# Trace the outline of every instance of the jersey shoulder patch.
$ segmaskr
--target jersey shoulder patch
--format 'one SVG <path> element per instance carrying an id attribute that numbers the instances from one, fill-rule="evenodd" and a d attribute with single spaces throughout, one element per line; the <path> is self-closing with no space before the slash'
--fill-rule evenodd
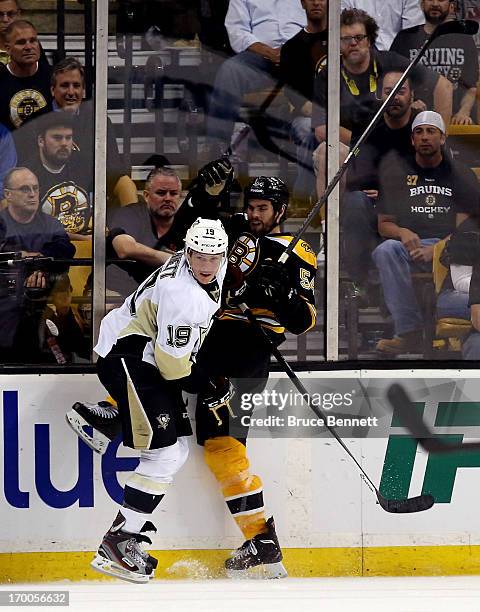
<path id="1" fill-rule="evenodd" d="M 301 239 L 295 246 L 293 252 L 302 260 L 311 266 L 316 269 L 317 267 L 317 260 L 316 255 L 309 244 L 305 241 Z M 270 239 L 276 241 L 282 244 L 286 249 L 293 239 L 293 236 L 284 234 L 277 235 L 271 235 L 267 237 Z"/>

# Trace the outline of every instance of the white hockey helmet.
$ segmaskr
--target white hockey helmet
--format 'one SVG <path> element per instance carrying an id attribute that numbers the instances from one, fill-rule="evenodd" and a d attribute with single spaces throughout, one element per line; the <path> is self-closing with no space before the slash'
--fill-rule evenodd
<path id="1" fill-rule="evenodd" d="M 187 231 L 185 239 L 185 244 L 187 248 L 200 253 L 213 255 L 216 254 L 226 254 L 228 249 L 228 237 L 220 220 L 215 220 L 198 218 Z"/>

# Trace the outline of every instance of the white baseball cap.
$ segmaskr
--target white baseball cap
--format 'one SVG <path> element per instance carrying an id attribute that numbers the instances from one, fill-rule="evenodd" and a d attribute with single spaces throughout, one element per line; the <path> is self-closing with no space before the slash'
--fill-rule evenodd
<path id="1" fill-rule="evenodd" d="M 442 116 L 438 113 L 434 111 L 423 111 L 418 114 L 415 118 L 412 125 L 412 133 L 415 128 L 421 125 L 430 125 L 438 128 L 443 134 L 447 134 L 446 133 L 445 125 Z"/>

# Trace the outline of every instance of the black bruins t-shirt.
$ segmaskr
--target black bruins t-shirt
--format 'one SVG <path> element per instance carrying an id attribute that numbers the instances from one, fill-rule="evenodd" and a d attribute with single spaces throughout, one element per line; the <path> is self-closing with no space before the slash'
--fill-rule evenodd
<path id="1" fill-rule="evenodd" d="M 35 162 L 30 164 L 30 168 L 38 178 L 40 190 L 40 207 L 43 212 L 58 219 L 68 233 L 90 234 L 92 229 L 92 209 L 93 175 L 90 168 L 81 163 L 76 152 L 73 152 L 72 156 L 60 173 L 54 173 L 45 168 L 38 157 Z"/>
<path id="2" fill-rule="evenodd" d="M 51 67 L 44 63 L 39 63 L 36 73 L 28 77 L 15 77 L 4 64 L 0 65 L 0 122 L 6 126 L 10 131 L 19 127 L 36 113 L 40 112 L 50 106 L 52 98 L 50 88 Z"/>
<path id="3" fill-rule="evenodd" d="M 479 76 L 479 64 L 477 50 L 472 36 L 459 34 L 451 34 L 438 37 L 430 46 L 421 58 L 420 63 L 442 75 L 452 82 L 454 88 L 453 113 L 458 111 L 462 100 L 468 89 L 475 87 Z M 428 36 L 422 25 L 406 29 L 398 33 L 392 45 L 391 50 L 403 55 L 411 62 L 415 58 Z M 432 92 L 419 87 L 415 92 L 417 97 L 425 101 L 430 108 L 432 100 Z"/>
<path id="4" fill-rule="evenodd" d="M 450 234 L 455 228 L 455 217 L 457 213 L 465 213 L 477 217 L 479 205 L 479 184 L 472 170 L 445 157 L 436 168 L 422 168 L 416 162 L 414 156 L 402 157 L 393 151 L 382 160 L 379 172 L 379 198 L 377 204 L 377 213 L 394 216 L 398 226 L 409 229 L 417 234 L 421 238 L 442 238 Z"/>

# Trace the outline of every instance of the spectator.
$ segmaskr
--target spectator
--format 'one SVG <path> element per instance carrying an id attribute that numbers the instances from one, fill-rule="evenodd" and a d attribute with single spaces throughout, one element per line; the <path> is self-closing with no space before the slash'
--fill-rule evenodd
<path id="1" fill-rule="evenodd" d="M 83 65 L 74 58 L 67 57 L 54 66 L 51 79 L 52 110 L 57 111 L 63 111 L 71 113 L 76 119 L 74 133 L 75 148 L 79 150 L 83 158 L 93 174 L 93 153 L 95 149 L 94 126 L 94 109 L 92 101 L 84 101 L 85 89 L 85 77 Z M 107 194 L 116 197 L 121 206 L 138 201 L 136 186 L 132 180 L 119 152 L 115 136 L 114 128 L 111 121 L 107 116 Z"/>
<path id="2" fill-rule="evenodd" d="M 5 31 L 4 35 L 6 48 L 10 55 L 10 62 L 6 65 L 0 64 L 0 81 L 2 85 L 0 91 L 0 122 L 11 130 L 18 128 L 35 114 L 47 108 L 51 102 L 50 83 L 51 66 L 39 63 L 40 47 L 36 30 L 32 24 L 25 20 L 18 20 L 11 23 Z"/>
<path id="3" fill-rule="evenodd" d="M 452 82 L 454 91 L 452 124 L 468 125 L 473 123 L 472 113 L 476 98 L 476 87 L 479 75 L 478 53 L 472 36 L 464 34 L 451 34 L 436 38 L 420 60 L 422 64 L 429 67 L 447 78 Z M 438 25 L 450 19 L 450 13 L 454 8 L 455 4 L 454 0 L 422 0 L 420 4 L 425 16 L 425 24 L 412 27 L 398 33 L 392 45 L 391 50 L 403 55 L 410 61 L 415 58 L 420 48 Z M 428 91 L 417 91 L 418 96 L 430 106 Z"/>
<path id="4" fill-rule="evenodd" d="M 230 0 L 229 6 L 225 22 L 231 45 L 236 55 L 226 60 L 219 69 L 211 97 L 209 115 L 207 122 L 207 135 L 215 148 L 219 147 L 223 151 L 230 142 L 234 126 L 244 94 L 273 87 L 279 76 L 278 66 L 280 62 L 280 47 L 306 24 L 305 14 L 298 0 Z"/>
<path id="5" fill-rule="evenodd" d="M 73 131 L 74 119 L 69 113 L 48 113 L 35 121 L 35 131 L 37 135 L 37 148 L 27 162 L 22 160 L 37 176 L 40 188 L 40 205 L 43 212 L 57 218 L 62 224 L 71 240 L 90 240 L 92 228 L 92 210 L 93 176 L 92 168 L 83 163 L 79 152 L 73 150 Z"/>
<path id="6" fill-rule="evenodd" d="M 477 263 L 473 265 L 473 271 L 469 287 L 469 299 L 470 313 L 473 330 L 462 346 L 462 354 L 465 360 L 480 360 L 480 264 L 477 260 Z"/>
<path id="7" fill-rule="evenodd" d="M 184 238 L 186 229 L 198 216 L 188 204 L 188 200 L 182 205 L 182 187 L 180 179 L 173 169 L 160 167 L 153 170 L 147 178 L 143 194 L 145 200 L 113 211 L 108 221 L 109 231 L 109 242 L 113 250 L 112 256 L 121 259 L 135 260 L 135 264 L 128 263 L 111 266 L 107 271 L 107 285 L 109 289 L 125 296 L 132 292 L 155 268 L 164 263 L 171 253 L 184 248 Z"/>
<path id="8" fill-rule="evenodd" d="M 341 54 L 340 107 L 340 151 L 343 162 L 351 145 L 355 144 L 351 134 L 354 127 L 362 131 L 378 108 L 380 95 L 378 89 L 379 81 L 384 73 L 393 70 L 405 71 L 409 62 L 398 54 L 386 51 L 377 51 L 374 47 L 378 30 L 376 22 L 364 11 L 353 9 L 342 11 L 340 37 Z M 317 176 L 317 192 L 319 196 L 325 191 L 325 160 L 327 81 L 327 70 L 323 68 L 315 79 L 314 100 L 312 123 L 317 139 L 321 144 L 314 153 Z M 452 99 L 452 85 L 446 78 L 418 65 L 411 73 L 414 90 L 421 83 L 434 93 L 434 107 L 443 117 L 445 123 L 450 122 Z"/>
<path id="9" fill-rule="evenodd" d="M 379 173 L 378 230 L 385 241 L 374 250 L 372 257 L 378 269 L 386 304 L 392 316 L 396 335 L 391 339 L 381 339 L 377 344 L 377 351 L 392 355 L 417 351 L 423 328 L 422 316 L 415 296 L 411 275 L 412 271 L 428 272 L 432 270 L 433 247 L 435 243 L 448 235 L 470 215 L 477 215 L 479 192 L 477 179 L 471 170 L 448 159 L 443 151 L 446 139 L 444 122 L 439 114 L 431 111 L 420 112 L 412 124 L 412 139 L 415 155 L 410 158 L 401 158 L 393 152 L 386 156 L 381 165 Z"/>
<path id="10" fill-rule="evenodd" d="M 374 17 L 379 27 L 379 35 L 375 45 L 379 50 L 384 51 L 389 50 L 392 43 L 397 33 L 401 30 L 422 24 L 424 20 L 419 4 L 419 0 L 341 0 L 341 9 L 359 9 L 363 10 Z"/>
<path id="11" fill-rule="evenodd" d="M 4 33 L 8 26 L 15 20 L 21 17 L 21 10 L 17 0 L 0 0 L 0 63 L 7 64 L 10 60 L 10 55 L 5 49 Z"/>
<path id="12" fill-rule="evenodd" d="M 353 158 L 347 174 L 346 191 L 342 199 L 341 218 L 344 244 L 343 261 L 346 270 L 353 283 L 353 292 L 356 297 L 366 300 L 368 295 L 367 280 L 371 264 L 371 253 L 381 240 L 378 233 L 376 205 L 378 194 L 378 168 L 383 158 L 393 149 L 401 157 L 410 156 L 413 151 L 411 140 L 411 127 L 417 111 L 413 109 L 414 94 L 410 80 L 408 78 L 398 92 L 361 149 L 357 157 Z M 386 99 L 401 77 L 401 73 L 394 71 L 386 72 L 381 82 L 382 101 Z"/>
<path id="13" fill-rule="evenodd" d="M 9 52 L 5 49 L 5 42 L 4 33 L 7 28 L 12 22 L 21 18 L 21 8 L 19 2 L 16 0 L 0 0 L 0 63 L 7 65 L 11 60 Z M 48 66 L 50 64 L 40 43 L 40 57 L 39 62 Z"/>
<path id="14" fill-rule="evenodd" d="M 293 140 L 297 146 L 297 159 L 299 163 L 297 178 L 294 189 L 294 197 L 303 199 L 309 196 L 314 189 L 314 182 L 312 162 L 312 153 L 316 146 L 316 141 L 311 125 L 313 90 L 314 76 L 326 57 L 328 41 L 327 30 L 327 18 L 328 0 L 300 0 L 306 13 L 307 25 L 283 45 L 280 56 L 280 70 L 281 76 L 287 87 L 286 94 L 293 107 L 292 136 Z"/>
<path id="15" fill-rule="evenodd" d="M 20 252 L 23 257 L 72 258 L 75 250 L 60 222 L 39 210 L 39 187 L 37 177 L 27 168 L 18 167 L 13 169 L 5 176 L 4 187 L 7 208 L 0 211 L 0 251 L 5 252 Z M 52 287 L 52 279 L 49 271 L 49 264 L 45 263 L 31 267 L 19 265 L 15 274 L 13 295 L 7 290 L 0 301 L 0 361 L 25 363 L 26 359 L 34 361 L 40 358 L 39 324 L 47 297 Z"/>

